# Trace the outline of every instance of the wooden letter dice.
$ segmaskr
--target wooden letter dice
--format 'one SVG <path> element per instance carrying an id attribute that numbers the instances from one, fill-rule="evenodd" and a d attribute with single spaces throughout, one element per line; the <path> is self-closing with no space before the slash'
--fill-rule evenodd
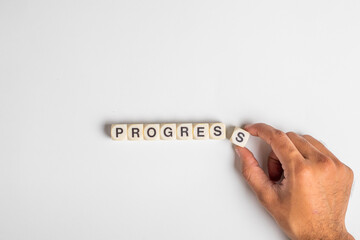
<path id="1" fill-rule="evenodd" d="M 159 140 L 160 138 L 160 124 L 146 124 L 144 128 L 144 139 L 147 140 Z"/>
<path id="2" fill-rule="evenodd" d="M 189 140 L 193 139 L 193 128 L 192 123 L 179 123 L 181 124 L 177 124 L 176 133 L 178 141 L 179 140 Z"/>
<path id="3" fill-rule="evenodd" d="M 209 139 L 209 124 L 207 123 L 197 123 L 193 125 L 193 138 L 196 140 L 205 140 Z"/>
<path id="4" fill-rule="evenodd" d="M 226 127 L 224 123 L 211 123 L 210 126 L 209 135 L 211 140 L 212 139 L 221 140 L 226 138 Z"/>
<path id="5" fill-rule="evenodd" d="M 128 127 L 128 140 L 143 140 L 143 124 L 129 124 Z"/>
<path id="6" fill-rule="evenodd" d="M 234 130 L 230 140 L 234 144 L 241 147 L 245 147 L 246 144 L 250 136 L 250 134 L 246 131 L 238 127 L 237 126 Z"/>
<path id="7" fill-rule="evenodd" d="M 127 124 L 112 124 L 111 129 L 111 136 L 113 140 L 127 140 Z"/>
<path id="8" fill-rule="evenodd" d="M 176 124 L 174 123 L 165 123 L 160 125 L 160 136 L 161 140 L 175 140 L 176 138 Z"/>

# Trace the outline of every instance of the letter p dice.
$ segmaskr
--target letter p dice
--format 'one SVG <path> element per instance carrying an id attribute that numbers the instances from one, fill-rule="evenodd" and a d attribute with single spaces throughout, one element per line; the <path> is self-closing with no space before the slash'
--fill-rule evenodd
<path id="1" fill-rule="evenodd" d="M 111 136 L 113 140 L 121 141 L 126 140 L 127 140 L 127 124 L 112 124 L 111 129 Z"/>

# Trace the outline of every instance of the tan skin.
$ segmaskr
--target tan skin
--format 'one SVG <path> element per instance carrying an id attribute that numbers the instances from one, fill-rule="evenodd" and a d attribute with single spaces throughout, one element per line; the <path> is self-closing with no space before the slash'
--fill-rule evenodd
<path id="1" fill-rule="evenodd" d="M 266 124 L 260 123 L 248 125 L 244 128 L 252 135 L 260 137 L 270 145 L 272 149 L 268 159 L 268 176 L 261 168 L 251 152 L 246 148 L 236 146 L 236 151 L 242 162 L 242 174 L 262 204 L 272 216 L 288 237 L 301 240 L 314 239 L 334 240 L 347 239 L 354 239 L 347 231 L 345 225 L 345 217 L 353 179 L 353 174 L 352 170 L 336 158 L 324 145 L 314 138 L 308 135 L 301 135 L 291 132 L 285 133 Z"/>

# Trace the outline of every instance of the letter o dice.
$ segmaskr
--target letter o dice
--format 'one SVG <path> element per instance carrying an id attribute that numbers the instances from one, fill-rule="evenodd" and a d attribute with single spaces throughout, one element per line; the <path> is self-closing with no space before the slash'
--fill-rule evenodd
<path id="1" fill-rule="evenodd" d="M 150 140 L 154 141 L 155 140 L 159 140 L 160 138 L 160 124 L 145 124 L 144 129 L 144 140 Z"/>

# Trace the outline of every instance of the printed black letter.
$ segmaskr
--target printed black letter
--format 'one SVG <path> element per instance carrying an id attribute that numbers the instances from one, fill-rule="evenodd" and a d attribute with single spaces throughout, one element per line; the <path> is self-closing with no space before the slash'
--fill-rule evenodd
<path id="1" fill-rule="evenodd" d="M 204 134 L 204 127 L 198 127 L 197 129 L 197 133 L 198 137 L 205 137 L 205 135 L 200 135 L 203 134 Z"/>
<path id="2" fill-rule="evenodd" d="M 184 135 L 183 133 L 186 133 L 186 136 L 189 136 L 188 129 L 189 131 L 188 127 L 180 127 L 181 132 L 180 130 L 181 133 L 180 134 L 182 138 Z"/>
<path id="3" fill-rule="evenodd" d="M 173 130 L 169 127 L 165 127 L 167 128 L 164 128 L 164 135 L 167 137 L 172 137 L 172 131 L 170 130 Z M 168 128 L 169 131 L 168 132 L 166 131 Z"/>
<path id="4" fill-rule="evenodd" d="M 214 129 L 214 135 L 217 136 L 221 136 L 222 133 L 221 128 L 220 126 L 215 126 Z"/>
<path id="5" fill-rule="evenodd" d="M 120 137 L 118 136 L 121 135 L 123 132 L 123 128 L 116 128 L 116 138 Z"/>
<path id="6" fill-rule="evenodd" d="M 134 138 L 135 133 L 139 139 L 140 137 L 140 133 L 139 135 L 140 129 L 138 128 L 132 128 L 132 137 Z"/>
<path id="7" fill-rule="evenodd" d="M 149 137 L 154 137 L 156 134 L 156 129 L 152 127 L 150 127 L 149 129 L 148 127 L 147 134 Z M 153 132 L 153 133 L 151 136 L 150 131 L 151 129 Z"/>
<path id="8" fill-rule="evenodd" d="M 245 135 L 243 132 L 238 132 L 236 139 L 235 137 L 236 141 L 237 141 L 241 143 L 244 139 L 242 138 L 246 136 Z"/>

